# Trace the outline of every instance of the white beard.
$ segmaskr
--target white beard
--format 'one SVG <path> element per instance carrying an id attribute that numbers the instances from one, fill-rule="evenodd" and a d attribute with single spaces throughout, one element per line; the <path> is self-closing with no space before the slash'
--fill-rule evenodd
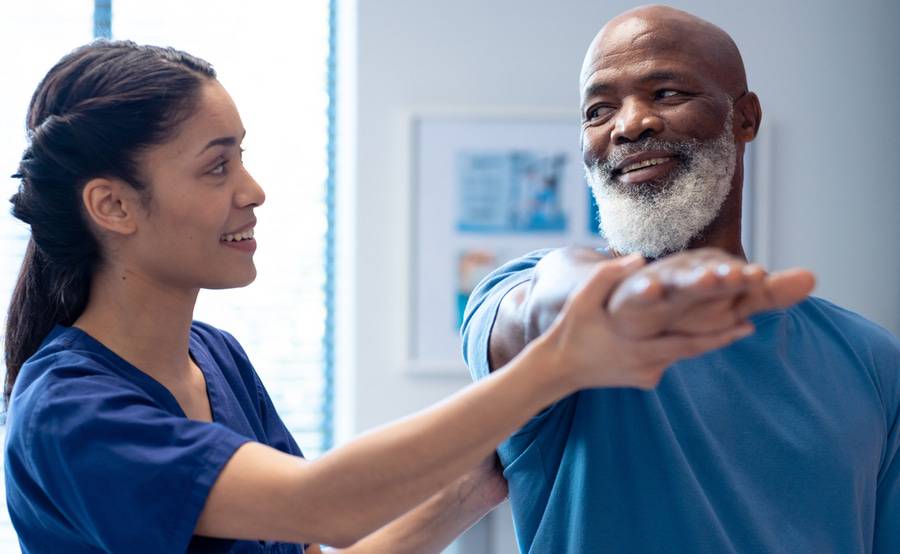
<path id="1" fill-rule="evenodd" d="M 680 143 L 671 143 L 652 138 L 616 147 L 609 159 L 587 168 L 587 178 L 599 208 L 601 230 L 610 247 L 623 254 L 638 252 L 649 258 L 657 258 L 666 254 L 682 250 L 710 224 L 718 214 L 730 190 L 735 167 L 736 148 L 732 132 L 732 109 L 727 114 L 722 133 L 716 138 L 702 142 L 697 140 Z M 612 176 L 612 169 L 627 156 L 650 150 L 673 151 L 684 164 L 663 182 L 630 185 L 622 183 Z"/>

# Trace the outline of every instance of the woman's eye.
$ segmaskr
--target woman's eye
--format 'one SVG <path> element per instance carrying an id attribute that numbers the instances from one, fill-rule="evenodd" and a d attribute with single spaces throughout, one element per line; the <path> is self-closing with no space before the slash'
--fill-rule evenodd
<path id="1" fill-rule="evenodd" d="M 227 161 L 223 161 L 207 173 L 217 176 L 221 176 L 226 174 L 226 169 Z"/>

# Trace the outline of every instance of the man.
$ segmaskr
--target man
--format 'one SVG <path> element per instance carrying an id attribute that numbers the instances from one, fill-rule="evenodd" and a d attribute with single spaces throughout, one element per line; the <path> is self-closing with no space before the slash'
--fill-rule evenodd
<path id="1" fill-rule="evenodd" d="M 659 5 L 627 11 L 606 24 L 591 44 L 582 69 L 582 150 L 590 184 L 598 202 L 609 252 L 573 248 L 537 252 L 503 266 L 486 279 L 472 295 L 463 328 L 464 352 L 473 375 L 480 379 L 509 360 L 553 322 L 570 292 L 609 257 L 635 252 L 657 260 L 622 282 L 605 307 L 625 341 L 643 337 L 711 333 L 750 316 L 755 334 L 725 348 L 663 368 L 647 367 L 645 389 L 593 389 L 573 395 L 540 414 L 500 446 L 521 551 L 530 553 L 661 552 L 900 553 L 900 344 L 891 334 L 864 319 L 818 298 L 803 299 L 812 287 L 812 276 L 800 269 L 771 275 L 745 262 L 740 237 L 743 146 L 755 137 L 762 117 L 759 101 L 748 89 L 739 52 L 726 32 L 690 14 Z"/>

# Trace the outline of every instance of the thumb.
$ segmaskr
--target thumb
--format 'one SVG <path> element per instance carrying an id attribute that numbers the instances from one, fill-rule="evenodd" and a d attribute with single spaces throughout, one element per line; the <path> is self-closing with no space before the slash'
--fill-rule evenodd
<path id="1" fill-rule="evenodd" d="M 815 276 L 810 272 L 803 269 L 790 269 L 773 274 L 770 278 L 768 285 L 769 295 L 774 305 L 773 308 L 783 308 L 788 307 L 802 300 L 810 294 L 815 286 Z"/>
<path id="2" fill-rule="evenodd" d="M 592 310 L 605 306 L 612 292 L 619 283 L 646 263 L 643 257 L 639 254 L 633 254 L 615 260 L 600 262 L 596 270 L 578 290 L 570 297 L 570 302 L 580 305 Z"/>

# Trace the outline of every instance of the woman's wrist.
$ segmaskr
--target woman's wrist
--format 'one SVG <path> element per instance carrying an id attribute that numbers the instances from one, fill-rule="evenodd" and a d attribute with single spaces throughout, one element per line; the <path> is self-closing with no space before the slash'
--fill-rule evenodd
<path id="1" fill-rule="evenodd" d="M 518 365 L 513 369 L 521 374 L 517 379 L 524 379 L 534 387 L 534 391 L 540 398 L 540 405 L 539 410 L 575 392 L 580 388 L 579 383 L 571 364 L 567 362 L 567 356 L 561 346 L 556 330 L 551 329 L 529 343 L 510 365 Z"/>

